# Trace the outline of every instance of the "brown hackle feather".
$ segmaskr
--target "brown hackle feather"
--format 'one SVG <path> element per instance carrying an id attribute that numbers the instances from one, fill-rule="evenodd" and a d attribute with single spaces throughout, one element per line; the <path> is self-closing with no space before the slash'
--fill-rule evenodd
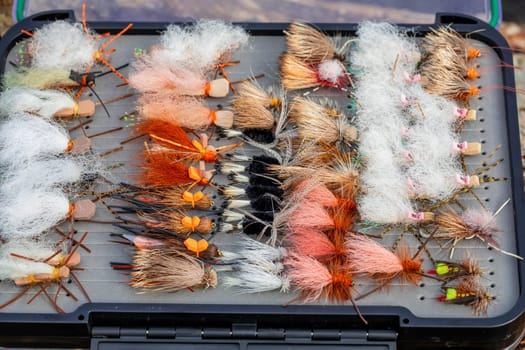
<path id="1" fill-rule="evenodd" d="M 362 322 L 368 324 L 362 315 L 352 295 L 353 277 L 350 270 L 347 266 L 332 261 L 326 266 L 312 257 L 300 256 L 296 254 L 291 254 L 283 261 L 287 268 L 289 279 L 299 288 L 300 294 L 297 299 L 307 303 L 313 302 L 317 302 L 325 300 L 330 302 L 343 303 L 350 300 Z"/>
<path id="2" fill-rule="evenodd" d="M 396 254 L 400 262 L 403 267 L 403 269 L 400 275 L 401 279 L 406 282 L 411 284 L 416 285 L 421 281 L 422 277 L 422 260 L 419 256 L 413 257 L 408 246 L 402 243 L 398 248 Z"/>
<path id="3" fill-rule="evenodd" d="M 266 90 L 261 87 L 255 82 L 249 81 L 244 82 L 240 83 L 238 88 L 237 93 L 232 100 L 232 104 L 235 104 L 236 100 L 242 97 L 247 101 L 251 102 L 251 103 L 263 106 L 268 109 L 273 110 L 280 110 L 283 102 L 280 98 L 278 93 L 274 92 L 271 88 Z"/>
<path id="4" fill-rule="evenodd" d="M 483 272 L 479 265 L 479 263 L 476 259 L 471 256 L 467 256 L 460 264 L 464 267 L 468 274 L 472 276 L 480 276 Z"/>
<path id="5" fill-rule="evenodd" d="M 338 148 L 332 145 L 316 143 L 317 142 L 303 140 L 299 141 L 299 138 L 294 138 L 298 141 L 294 149 L 294 157 L 286 164 L 297 166 L 320 168 L 332 163 L 334 156 L 334 152 L 339 150 Z"/>
<path id="6" fill-rule="evenodd" d="M 232 100 L 231 109 L 233 113 L 233 123 L 234 127 L 242 129 L 272 129 L 275 125 L 275 119 L 272 111 L 270 107 L 272 103 L 272 98 L 268 95 L 264 96 L 265 92 L 251 83 L 245 82 L 239 89 L 238 93 Z"/>
<path id="7" fill-rule="evenodd" d="M 426 60 L 421 66 L 422 85 L 428 93 L 456 100 L 467 104 L 470 98 L 479 94 L 479 89 L 469 83 L 466 77 L 467 71 L 467 67 L 465 63 L 460 63 L 461 61 L 456 53 L 449 48 L 443 48 L 436 51 L 434 55 Z"/>
<path id="8" fill-rule="evenodd" d="M 350 153 L 344 153 L 334 157 L 333 163 L 328 167 L 338 174 L 336 178 L 332 180 L 332 184 L 328 187 L 340 196 L 344 198 L 354 198 L 355 192 L 359 183 L 359 170 Z M 329 184 L 328 179 L 325 183 Z"/>
<path id="9" fill-rule="evenodd" d="M 444 280 L 449 281 L 454 280 L 460 278 L 476 278 L 482 275 L 483 272 L 479 265 L 479 262 L 469 254 L 460 262 L 456 263 L 448 261 L 436 261 L 436 263 L 441 262 L 453 267 L 454 268 L 445 274 L 441 274 L 438 276 Z"/>
<path id="10" fill-rule="evenodd" d="M 458 241 L 470 238 L 476 234 L 472 229 L 468 227 L 459 215 L 455 212 L 451 210 L 447 210 L 436 215 L 435 220 L 440 230 L 440 233 L 435 234 L 434 238 L 450 239 Z"/>
<path id="11" fill-rule="evenodd" d="M 354 169 L 349 169 L 349 172 L 341 172 L 329 167 L 318 168 L 314 167 L 285 166 L 279 165 L 269 165 L 269 170 L 278 174 L 279 178 L 284 179 L 282 186 L 283 189 L 288 190 L 294 188 L 299 183 L 314 176 L 317 180 L 335 193 L 338 194 L 346 189 L 353 189 L 358 178 Z"/>
<path id="12" fill-rule="evenodd" d="M 279 165 L 271 165 L 268 167 L 269 171 L 283 181 L 282 187 L 286 190 L 291 190 L 299 183 L 315 176 L 316 180 L 323 184 L 339 196 L 351 198 L 350 196 L 355 190 L 358 180 L 359 175 L 357 167 L 350 154 L 339 150 L 335 147 L 328 145 L 321 146 L 310 143 L 303 143 L 296 151 L 294 158 L 290 160 L 287 164 Z"/>
<path id="13" fill-rule="evenodd" d="M 461 36 L 459 33 L 448 26 L 442 26 L 436 29 L 431 29 L 431 32 L 424 36 L 420 43 L 421 46 L 424 51 L 424 56 L 432 55 L 432 52 L 437 49 L 444 48 L 450 48 L 465 61 L 474 58 L 479 57 L 481 53 L 479 50 L 473 47 L 468 39 Z"/>
<path id="14" fill-rule="evenodd" d="M 290 120 L 296 124 L 298 136 L 307 141 L 324 143 L 328 144 L 339 143 L 349 143 L 355 141 L 357 134 L 356 128 L 350 124 L 346 116 L 341 112 L 333 108 L 322 105 L 315 102 L 310 99 L 299 97 L 295 97 L 291 103 L 289 115 Z"/>
<path id="15" fill-rule="evenodd" d="M 487 290 L 482 286 L 474 279 L 468 278 L 460 281 L 456 288 L 457 292 L 463 294 L 470 294 L 476 296 L 476 299 L 472 303 L 468 304 L 472 308 L 474 315 L 478 316 L 483 315 L 487 315 L 488 307 L 494 298 L 494 297 L 489 294 Z"/>
<path id="16" fill-rule="evenodd" d="M 431 56 L 428 56 L 425 60 L 420 63 L 419 68 L 421 75 L 427 78 L 432 78 L 431 76 L 438 66 L 441 70 L 446 69 L 450 72 L 444 78 L 448 77 L 452 74 L 462 77 L 468 80 L 473 80 L 479 77 L 480 74 L 472 63 L 468 62 L 463 59 L 453 50 L 449 47 L 442 48 L 439 48 L 433 51 Z"/>
<path id="17" fill-rule="evenodd" d="M 213 223 L 208 217 L 200 217 L 200 223 L 195 227 L 187 226 L 183 224 L 182 220 L 186 217 L 192 217 L 181 211 L 175 210 L 161 210 L 154 213 L 147 213 L 139 212 L 138 215 L 144 222 L 147 227 L 164 229 L 175 233 L 184 237 L 189 237 L 192 233 L 207 234 L 212 232 L 214 227 Z"/>
<path id="18" fill-rule="evenodd" d="M 450 80 L 450 75 L 461 75 L 462 71 L 462 67 L 464 67 L 465 63 L 460 63 L 461 59 L 453 49 L 449 47 L 444 47 L 435 49 L 432 54 L 422 61 L 419 67 L 422 77 L 429 79 L 440 79 L 433 76 L 437 70 L 448 70 L 445 75 L 440 78 Z"/>
<path id="19" fill-rule="evenodd" d="M 475 279 L 483 274 L 483 271 L 480 266 L 478 261 L 474 257 L 467 253 L 465 257 L 459 264 L 465 271 L 466 275 L 462 276 L 463 279 L 471 278 Z"/>
<path id="20" fill-rule="evenodd" d="M 300 299 L 308 303 L 313 302 L 317 302 L 325 300 L 333 302 L 343 302 L 348 301 L 351 297 L 351 288 L 353 281 L 350 270 L 342 266 L 331 263 L 327 266 L 321 263 L 314 258 L 310 257 L 300 256 L 296 254 L 291 254 L 283 261 L 287 267 L 288 275 L 292 282 L 299 288 L 300 294 Z"/>
<path id="21" fill-rule="evenodd" d="M 317 73 L 314 67 L 304 62 L 290 54 L 284 53 L 280 59 L 280 72 L 281 82 L 286 89 L 291 90 L 305 89 L 319 86 L 320 84 Z"/>
<path id="22" fill-rule="evenodd" d="M 188 186 L 178 186 L 174 187 L 161 188 L 155 187 L 144 187 L 137 197 L 146 201 L 150 201 L 154 203 L 163 205 L 167 207 L 178 208 L 191 208 L 192 204 L 184 200 L 183 195 L 186 191 Z M 208 209 L 212 207 L 212 200 L 208 195 L 204 194 L 202 198 L 195 202 L 195 208 L 200 209 Z"/>
<path id="23" fill-rule="evenodd" d="M 292 55 L 306 62 L 313 63 L 317 63 L 329 59 L 333 59 L 336 55 L 336 49 L 334 43 L 324 34 L 318 30 L 307 24 L 299 22 L 293 22 L 285 32 L 287 45 L 287 51 Z"/>
<path id="24" fill-rule="evenodd" d="M 330 260 L 332 266 L 347 266 L 347 257 L 345 248 L 344 244 L 347 234 L 348 236 L 348 231 L 345 229 L 335 228 L 331 230 L 325 231 L 325 234 L 332 244 L 333 244 L 335 252 L 336 252 Z M 334 218 L 334 222 L 338 220 L 337 218 Z"/>
<path id="25" fill-rule="evenodd" d="M 325 148 L 332 156 L 332 161 L 326 165 L 326 168 L 320 168 L 318 176 L 320 177 L 320 181 L 323 183 L 337 195 L 344 199 L 354 199 L 359 179 L 359 173 L 358 168 L 350 153 L 346 152 L 342 152 L 331 145 Z"/>
<path id="26" fill-rule="evenodd" d="M 182 238 L 156 233 L 146 232 L 141 235 L 160 241 L 161 245 L 157 245 L 149 247 L 137 247 L 140 249 L 163 249 L 174 250 L 193 256 L 197 253 L 188 250 L 184 244 L 184 242 Z M 221 256 L 221 252 L 216 245 L 210 243 L 205 251 L 199 252 L 199 258 L 202 260 L 212 260 L 217 257 Z"/>
<path id="27" fill-rule="evenodd" d="M 330 213 L 334 222 L 334 228 L 344 233 L 352 228 L 357 214 L 357 206 L 354 200 L 343 198 L 338 198 L 338 205 L 330 209 Z M 338 242 L 342 246 L 344 239 L 343 239 Z M 336 241 L 332 240 L 335 245 Z"/>
<path id="28" fill-rule="evenodd" d="M 332 277 L 332 283 L 328 284 L 325 289 L 326 299 L 332 302 L 344 302 L 350 300 L 352 297 L 351 290 L 353 283 L 353 278 L 350 269 L 340 264 L 332 263 L 328 265 L 329 272 L 330 270 Z"/>
<path id="29" fill-rule="evenodd" d="M 215 271 L 210 269 L 206 269 L 201 261 L 193 257 L 175 250 L 169 249 L 156 249 L 152 250 L 136 250 L 133 261 L 134 270 L 130 273 L 131 278 L 129 283 L 132 287 L 155 292 L 173 292 L 188 288 L 201 288 L 205 289 L 210 287 L 214 288 L 217 284 L 217 276 Z"/>
<path id="30" fill-rule="evenodd" d="M 496 223 L 492 214 L 486 210 L 482 209 L 478 210 L 472 209 L 466 209 L 460 216 L 450 208 L 449 210 L 438 214 L 436 218 L 436 222 L 441 232 L 435 237 L 439 238 L 452 239 L 455 243 L 462 240 L 476 237 L 494 248 L 499 249 L 499 244 L 495 239 L 494 235 L 500 231 Z"/>

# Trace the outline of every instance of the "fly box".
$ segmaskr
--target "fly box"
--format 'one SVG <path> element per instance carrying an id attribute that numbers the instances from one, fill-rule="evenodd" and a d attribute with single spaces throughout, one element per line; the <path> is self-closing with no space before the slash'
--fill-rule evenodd
<path id="1" fill-rule="evenodd" d="M 434 25 L 399 25 L 411 36 L 422 37 L 441 26 L 448 26 L 469 39 L 482 54 L 475 61 L 480 73 L 473 84 L 480 94 L 470 99 L 468 108 L 476 112 L 475 120 L 465 121 L 458 135 L 480 150 L 462 158 L 466 171 L 481 182 L 473 190 L 463 192 L 442 208 L 452 208 L 458 211 L 484 206 L 494 217 L 499 229 L 497 247 L 470 236 L 458 243 L 435 239 L 425 242 L 425 238 L 438 233 L 423 230 L 424 223 L 401 225 L 372 225 L 363 219 L 356 230 L 371 235 L 387 249 L 399 244 L 399 235 L 412 253 L 421 250 L 422 265 L 415 286 L 395 278 L 386 286 L 366 278 L 354 277 L 352 293 L 367 325 L 361 320 L 351 302 L 332 302 L 323 300 L 305 303 L 292 284 L 287 294 L 278 290 L 248 294 L 238 293 L 238 289 L 225 287 L 222 282 L 231 274 L 231 262 L 213 265 L 219 260 L 206 261 L 202 268 L 216 270 L 217 287 L 204 289 L 192 288 L 174 292 L 152 292 L 130 287 L 129 270 L 118 269 L 118 265 L 132 265 L 133 246 L 115 243 L 116 237 L 131 233 L 118 225 L 131 204 L 112 195 L 120 183 L 136 184 L 147 138 L 132 133 L 139 117 L 135 103 L 140 94 L 127 85 L 115 74 L 103 74 L 108 68 L 100 63 L 80 82 L 95 78 L 95 84 L 86 84 L 82 98 L 93 100 L 97 108 L 92 116 L 70 119 L 63 122 L 72 140 L 88 136 L 105 181 L 95 180 L 96 186 L 82 189 L 82 194 L 96 204 L 96 213 L 88 221 L 74 220 L 68 247 L 81 255 L 81 262 L 62 282 L 63 287 L 40 281 L 34 277 L 23 287 L 5 279 L 0 285 L 0 304 L 24 294 L 0 311 L 0 344 L 7 346 L 48 346 L 135 349 L 158 347 L 245 349 L 308 347 L 314 348 L 363 347 L 371 349 L 408 348 L 466 348 L 489 349 L 515 347 L 521 338 L 524 324 L 523 267 L 521 259 L 501 253 L 500 249 L 518 256 L 524 254 L 523 188 L 516 101 L 513 89 L 512 56 L 502 36 L 491 27 L 475 18 L 453 14 L 438 14 Z M 279 85 L 280 59 L 287 46 L 284 32 L 290 24 L 238 24 L 251 34 L 248 44 L 235 51 L 220 76 L 227 77 L 238 93 L 239 81 L 258 75 L 256 83 L 264 88 Z M 235 254 L 239 246 L 239 233 L 225 233 L 228 221 L 224 215 L 231 198 L 223 192 L 234 181 L 239 189 L 247 186 L 236 175 L 220 169 L 226 160 L 263 154 L 273 156 L 272 151 L 246 144 L 228 147 L 239 142 L 218 128 L 208 128 L 209 140 L 224 156 L 211 179 L 212 185 L 197 185 L 211 199 L 212 235 L 206 239 L 223 251 Z M 475 258 L 483 272 L 478 282 L 490 302 L 485 314 L 475 315 L 469 306 L 442 302 L 452 294 L 459 299 L 460 289 L 443 287 L 443 281 L 426 277 L 439 260 L 459 261 L 468 256 Z M 108 46 L 110 62 L 123 76 L 129 76 L 130 68 L 124 65 L 154 52 L 167 23 L 134 23 L 132 27 Z M 4 74 L 20 68 L 27 53 L 27 34 L 56 21 L 76 22 L 72 11 L 55 11 L 33 15 L 14 26 L 1 40 L 0 68 Z M 286 99 L 290 102 L 294 97 L 337 102 L 352 123 L 364 107 L 364 97 L 359 101 L 354 93 L 364 72 L 355 68 L 352 56 L 354 42 L 350 39 L 348 65 L 354 85 L 347 89 L 311 88 L 288 92 Z M 331 37 L 355 38 L 358 24 L 319 24 L 318 28 Z M 127 23 L 92 22 L 87 26 L 98 33 L 118 33 Z M 208 108 L 218 111 L 227 110 L 231 103 L 231 94 L 224 98 L 206 98 Z M 72 223 L 66 222 L 50 235 L 55 242 L 67 235 Z M 387 89 L 397 67 L 397 58 L 388 69 L 394 73 L 379 78 Z M 250 218 L 250 206 L 236 211 L 240 220 Z M 73 202 L 83 196 L 69 196 Z M 133 232 L 138 235 L 148 230 L 144 229 Z M 450 259 L 452 244 L 455 254 Z"/>

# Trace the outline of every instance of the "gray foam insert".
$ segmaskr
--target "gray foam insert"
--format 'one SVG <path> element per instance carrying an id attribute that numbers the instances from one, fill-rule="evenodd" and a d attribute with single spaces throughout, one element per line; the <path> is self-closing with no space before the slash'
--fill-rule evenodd
<path id="1" fill-rule="evenodd" d="M 85 244 L 93 251 L 89 254 L 81 250 L 83 271 L 76 273 L 94 303 L 140 303 L 282 305 L 293 299 L 297 295 L 274 292 L 251 295 L 238 295 L 221 287 L 206 290 L 182 291 L 175 293 L 143 293 L 128 286 L 125 282 L 127 278 L 122 272 L 112 270 L 109 263 L 113 261 L 125 262 L 130 260 L 132 248 L 109 242 L 111 232 L 122 232 L 116 228 L 109 225 L 78 222 L 76 238 L 84 231 L 90 232 Z M 485 273 L 480 282 L 497 298 L 488 309 L 488 318 L 504 314 L 516 304 L 519 293 L 517 260 L 490 249 L 476 239 L 459 243 L 454 256 L 456 260 L 463 258 L 467 252 L 478 259 Z M 439 304 L 435 299 L 440 293 L 440 282 L 426 279 L 418 286 L 401 285 L 396 280 L 390 289 L 372 295 L 359 301 L 358 305 L 391 306 L 403 306 L 416 316 L 444 318 L 474 317 L 469 307 Z M 471 101 L 471 107 L 478 110 L 478 120 L 466 123 L 461 136 L 465 140 L 482 142 L 484 152 L 490 153 L 499 143 L 503 146 L 495 158 L 509 159 L 506 131 L 505 108 L 502 90 L 490 89 Z M 278 84 L 278 58 L 285 48 L 283 36 L 254 36 L 249 47 L 236 53 L 233 58 L 242 62 L 228 71 L 233 81 L 262 73 L 266 76 L 258 81 L 263 86 Z M 143 147 L 143 139 L 125 145 L 123 151 L 110 155 L 101 161 L 108 166 L 124 162 L 125 166 L 114 169 L 111 174 L 111 180 L 133 182 L 133 174 L 137 173 L 136 162 Z M 108 118 L 100 107 L 92 118 L 94 122 L 84 129 L 88 135 L 127 124 L 118 118 L 134 110 L 134 97 L 107 105 L 112 117 Z M 110 58 L 114 66 L 133 61 L 133 48 L 147 48 L 156 41 L 157 36 L 125 35 L 112 45 L 118 49 Z M 495 212 L 511 195 L 510 181 L 484 184 L 475 191 L 489 210 Z M 512 200 L 496 218 L 501 230 L 497 239 L 503 249 L 514 252 L 516 248 Z M 38 289 L 33 288 L 30 292 L 1 312 L 20 313 L 54 313 L 53 307 L 40 295 L 30 305 L 26 304 Z M 115 88 L 121 82 L 115 75 L 108 75 L 97 80 L 96 91 L 105 101 L 133 91 L 126 87 Z M 100 153 L 119 146 L 120 141 L 129 137 L 131 129 L 125 128 L 121 131 L 92 139 L 94 153 Z M 65 284 L 79 299 L 77 303 L 63 292 L 58 299 L 59 305 L 67 312 L 71 312 L 81 305 L 87 302 L 74 282 Z M 475 42 L 485 53 L 478 61 L 482 69 L 495 66 L 500 62 L 493 50 L 480 42 Z M 481 86 L 503 85 L 500 68 L 486 70 L 478 81 Z M 216 233 L 212 241 L 223 250 L 235 250 L 236 234 Z M 7 301 L 22 290 L 4 280 L 0 285 L 0 303 Z M 348 95 L 339 91 L 320 89 L 311 95 L 335 98 L 345 107 Z M 428 246 L 434 258 L 448 259 L 449 251 L 433 240 Z M 509 162 L 505 161 L 489 175 L 510 177 Z M 114 217 L 99 203 L 95 220 L 113 221 Z M 373 287 L 368 280 L 356 280 L 355 293 L 364 292 Z M 385 246 L 391 246 L 400 232 L 394 231 L 386 234 L 382 241 Z M 473 169 L 481 163 L 484 156 L 467 157 L 468 169 Z M 480 206 L 470 194 L 460 199 L 467 208 Z M 420 242 L 413 236 L 406 233 L 405 240 L 414 252 Z M 228 99 L 207 99 L 210 106 L 218 104 L 228 106 Z M 424 255 L 424 270 L 432 268 L 429 259 Z M 248 148 L 244 147 L 236 152 L 250 154 L 254 152 Z M 9 59 L 14 60 L 15 48 L 9 53 Z M 71 136 L 81 135 L 81 130 L 75 130 Z M 67 126 L 75 126 L 79 121 L 70 121 Z M 218 177 L 217 182 L 226 182 L 224 178 Z M 100 186 L 97 190 L 105 190 L 109 187 Z M 214 191 L 208 189 L 208 194 L 213 195 Z M 129 68 L 122 71 L 127 76 Z M 340 307 L 351 308 L 351 304 Z"/>

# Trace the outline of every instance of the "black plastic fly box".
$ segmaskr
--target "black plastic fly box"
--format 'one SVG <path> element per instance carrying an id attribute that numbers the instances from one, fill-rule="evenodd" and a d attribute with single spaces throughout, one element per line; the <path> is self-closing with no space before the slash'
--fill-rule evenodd
<path id="1" fill-rule="evenodd" d="M 219 286 L 213 289 L 180 291 L 176 293 L 141 293 L 126 284 L 128 277 L 110 266 L 111 261 L 130 261 L 130 249 L 110 242 L 110 233 L 119 232 L 118 228 L 103 223 L 79 222 L 75 226 L 77 239 L 82 232 L 89 232 L 83 244 L 92 252 L 82 252 L 81 270 L 76 274 L 90 298 L 89 303 L 75 281 L 69 280 L 64 284 L 77 300 L 63 290 L 56 299 L 64 313 L 56 313 L 37 285 L 0 312 L 0 346 L 90 347 L 96 349 L 183 348 L 187 349 L 348 348 L 388 349 L 457 348 L 493 349 L 515 347 L 523 335 L 525 302 L 523 291 L 525 277 L 521 260 L 497 252 L 475 240 L 469 240 L 456 247 L 456 256 L 460 257 L 468 250 L 474 251 L 484 272 L 481 282 L 495 297 L 486 316 L 474 316 L 469 307 L 439 303 L 436 298 L 440 293 L 441 282 L 424 278 L 418 287 L 395 283 L 389 288 L 358 301 L 361 312 L 369 324 L 365 326 L 357 316 L 352 304 L 305 304 L 293 301 L 297 294 L 272 292 L 253 294 L 239 294 L 220 286 L 221 274 L 219 270 Z M 471 108 L 477 109 L 477 120 L 465 124 L 461 136 L 482 143 L 483 153 L 468 159 L 468 164 L 481 163 L 486 155 L 501 144 L 497 157 L 505 159 L 490 175 L 508 178 L 503 182 L 483 184 L 475 193 L 493 213 L 510 197 L 510 201 L 498 214 L 497 220 L 502 232 L 497 239 L 501 247 L 518 255 L 525 255 L 525 241 L 521 236 L 524 229 L 524 202 L 516 101 L 514 93 L 503 89 L 490 89 L 471 100 Z M 241 62 L 227 72 L 233 82 L 264 72 L 257 82 L 263 86 L 278 84 L 279 58 L 285 49 L 284 31 L 289 24 L 242 24 L 251 34 L 250 45 L 234 54 L 233 59 Z M 512 57 L 502 36 L 491 27 L 475 18 L 453 14 L 438 14 L 434 25 L 405 25 L 418 37 L 441 25 L 448 25 L 473 40 L 483 53 L 478 62 L 483 67 L 496 67 L 503 61 L 511 65 Z M 132 88 L 118 87 L 120 80 L 112 74 L 96 78 L 95 92 L 105 101 L 116 100 L 107 104 L 111 119 L 99 106 L 90 124 L 83 127 L 84 132 L 91 135 L 125 125 L 121 117 L 134 111 L 135 96 L 117 101 L 122 94 L 133 92 Z M 56 20 L 76 21 L 73 11 L 57 11 L 37 14 L 17 24 L 1 40 L 0 70 L 5 71 L 16 69 L 8 62 L 14 62 L 25 37 L 21 30 L 29 31 Z M 117 50 L 110 56 L 114 67 L 133 62 L 138 48 L 147 49 L 156 42 L 167 23 L 134 23 L 132 28 L 111 45 Z M 128 182 L 136 170 L 130 165 L 140 152 L 143 141 L 126 143 L 122 149 L 103 158 L 103 164 L 113 167 L 111 179 Z M 498 68 L 485 71 L 477 81 L 479 86 L 499 86 L 514 87 L 513 69 Z M 129 127 L 93 139 L 93 152 L 101 154 L 119 147 L 119 141 L 129 137 Z M 321 88 L 310 95 L 332 98 L 351 109 L 351 96 L 346 92 Z M 320 28 L 330 35 L 355 35 L 356 24 L 319 24 Z M 0 285 L 0 303 L 7 302 L 24 289 L 4 280 Z M 92 22 L 88 26 L 100 33 L 116 33 L 128 24 Z M 213 242 L 222 248 L 235 247 L 234 234 L 216 233 Z M 97 222 L 113 221 L 112 215 L 99 202 L 95 218 Z M 448 257 L 448 251 L 429 242 L 429 250 L 443 257 Z M 77 120 L 66 123 L 72 135 L 80 135 L 81 128 L 76 128 Z M 228 106 L 228 99 L 212 99 L 208 104 Z M 367 291 L 367 284 L 356 281 L 356 289 Z M 419 246 L 416 238 L 407 237 L 411 247 Z M 383 240 L 391 244 L 395 238 L 391 232 Z M 430 269 L 429 260 L 424 256 L 424 270 Z M 475 201 L 468 198 L 463 201 L 467 206 Z M 94 100 L 93 93 L 85 91 Z M 49 294 L 54 297 L 52 285 Z"/>

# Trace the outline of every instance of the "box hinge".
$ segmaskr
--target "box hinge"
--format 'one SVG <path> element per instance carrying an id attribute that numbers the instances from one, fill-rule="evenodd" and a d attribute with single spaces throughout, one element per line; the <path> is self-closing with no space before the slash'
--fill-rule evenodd
<path id="1" fill-rule="evenodd" d="M 257 325 L 254 323 L 233 323 L 232 326 L 232 337 L 236 339 L 253 339 L 257 338 Z"/>
<path id="2" fill-rule="evenodd" d="M 181 343 L 181 344 L 197 344 L 201 342 L 213 344 L 228 344 L 232 341 L 242 344 L 241 348 L 245 349 L 249 343 L 269 342 L 275 345 L 280 344 L 289 348 L 295 345 L 320 344 L 335 346 L 357 346 L 372 347 L 376 349 L 396 349 L 397 333 L 392 330 L 326 329 L 311 329 L 257 328 L 257 323 L 235 323 L 228 327 L 134 327 L 93 327 L 91 333 L 91 348 L 100 350 L 119 344 L 136 344 L 137 349 L 145 349 L 154 345 Z"/>
<path id="3" fill-rule="evenodd" d="M 314 329 L 311 334 L 311 339 L 314 340 L 322 340 L 337 341 L 341 340 L 341 331 L 337 329 Z"/>
<path id="4" fill-rule="evenodd" d="M 283 334 L 287 340 L 296 339 L 308 339 L 314 341 L 391 341 L 395 341 L 397 338 L 397 334 L 395 331 L 387 330 L 382 330 L 348 329 L 315 329 L 311 330 L 305 329 L 286 329 Z"/>
<path id="5" fill-rule="evenodd" d="M 94 326 L 91 330 L 91 337 L 94 338 L 120 338 L 120 327 L 101 327 Z"/>
<path id="6" fill-rule="evenodd" d="M 255 323 L 235 323 L 229 328 L 211 328 L 207 327 L 203 329 L 202 335 L 203 339 L 225 339 L 240 340 L 244 339 L 247 340 L 251 339 L 266 340 L 285 340 L 286 331 L 282 328 L 258 328 Z"/>
<path id="7" fill-rule="evenodd" d="M 203 328 L 202 337 L 205 339 L 254 339 L 258 338 L 259 334 L 256 323 L 233 323 L 230 328 L 222 327 L 224 328 L 213 328 L 207 327 Z M 264 335 L 270 335 L 266 332 L 263 332 Z"/>
<path id="8" fill-rule="evenodd" d="M 397 338 L 397 332 L 392 330 L 380 330 L 372 329 L 367 332 L 367 340 L 372 341 L 395 341 Z"/>
<path id="9" fill-rule="evenodd" d="M 173 327 L 124 327 L 113 326 L 109 327 L 93 327 L 91 331 L 91 337 L 99 339 L 116 339 L 121 338 L 142 340 L 147 339 L 174 339 L 176 336 L 176 329 Z M 200 338 L 201 332 L 199 331 L 195 332 Z"/>

